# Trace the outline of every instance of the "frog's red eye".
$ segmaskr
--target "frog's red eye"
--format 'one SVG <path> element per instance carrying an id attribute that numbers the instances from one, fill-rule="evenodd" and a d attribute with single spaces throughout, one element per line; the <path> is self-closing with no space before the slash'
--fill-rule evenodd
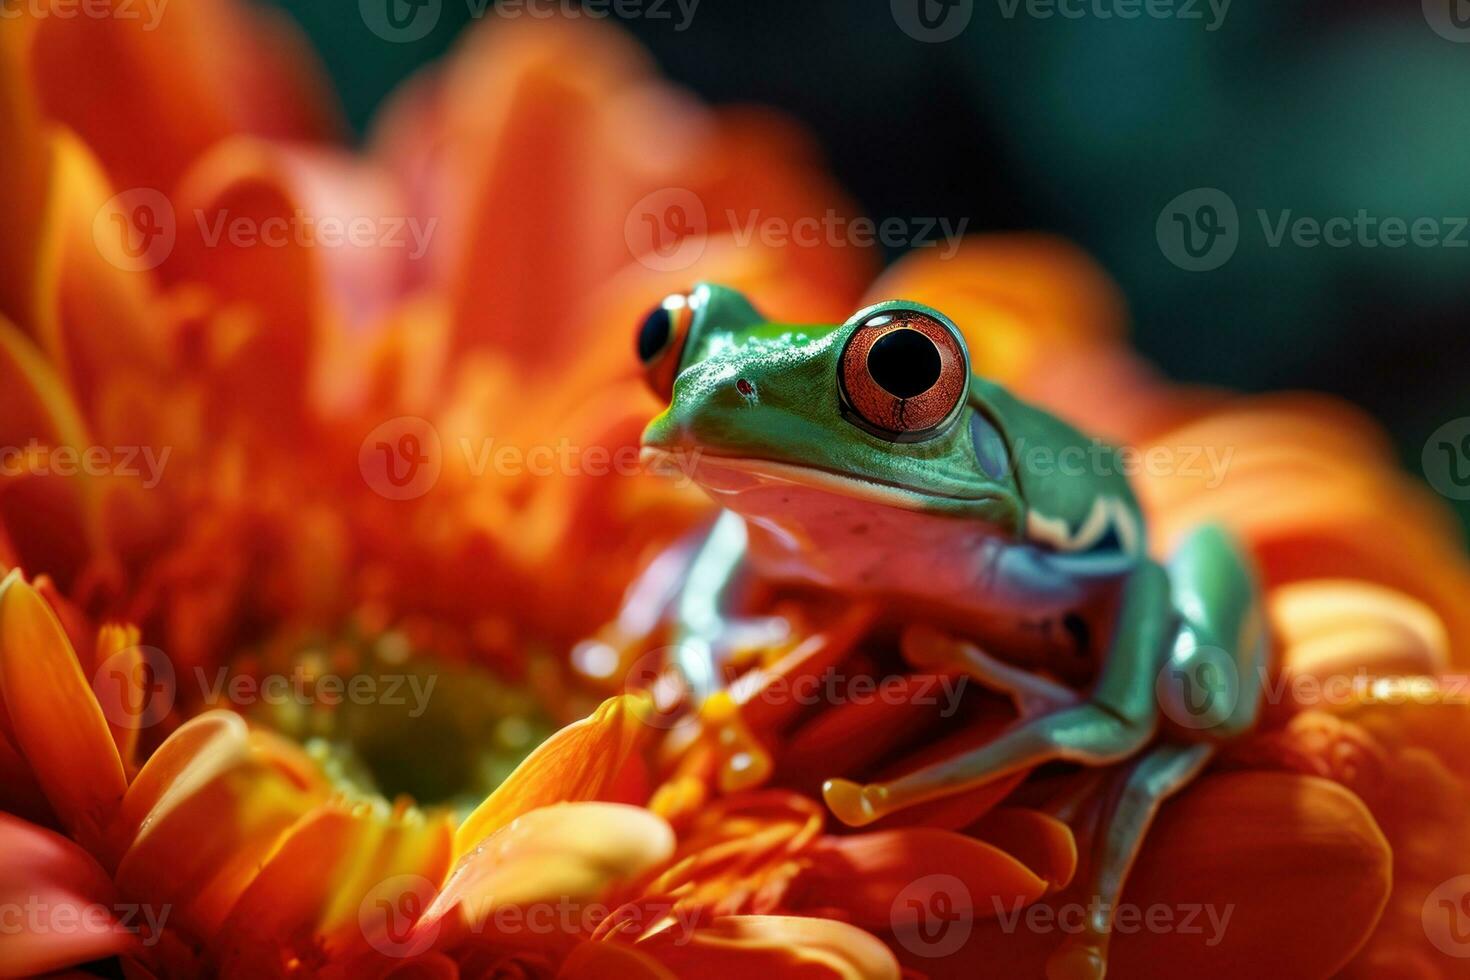
<path id="1" fill-rule="evenodd" d="M 914 310 L 886 309 L 861 321 L 848 341 L 841 358 L 840 379 L 845 409 L 852 420 L 873 433 L 896 441 L 914 441 L 931 436 L 955 417 L 967 391 L 969 369 L 964 347 L 951 328 L 931 315 Z"/>
<path id="2" fill-rule="evenodd" d="M 669 296 L 644 319 L 636 337 L 636 350 L 649 386 L 657 396 L 664 400 L 671 399 L 674 377 L 678 372 L 693 315 L 693 309 L 689 295 L 680 293 Z"/>

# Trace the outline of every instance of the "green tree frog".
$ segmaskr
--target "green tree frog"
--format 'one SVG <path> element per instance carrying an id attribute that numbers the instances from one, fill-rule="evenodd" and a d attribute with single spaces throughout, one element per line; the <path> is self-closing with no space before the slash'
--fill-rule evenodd
<path id="1" fill-rule="evenodd" d="M 1052 956 L 1051 977 L 1103 976 L 1112 914 L 1144 834 L 1162 802 L 1198 774 L 1221 742 L 1251 729 L 1258 717 L 1266 644 L 1254 571 L 1240 547 L 1220 527 L 1201 527 L 1163 564 L 1149 557 L 1142 514 L 1114 450 L 972 372 L 964 335 L 942 312 L 917 303 L 891 300 L 864 309 L 839 326 L 771 323 L 733 289 L 703 284 L 664 300 L 640 326 L 635 344 L 648 381 L 668 406 L 645 428 L 642 452 L 655 463 L 673 453 L 695 461 L 691 475 L 723 509 L 669 601 L 680 672 L 697 699 L 718 688 L 720 634 L 731 627 L 730 586 L 744 573 L 891 604 L 906 618 L 931 622 L 971 641 L 950 646 L 949 662 L 915 665 L 961 673 L 1016 700 L 1019 718 L 1007 731 L 978 748 L 879 784 L 827 779 L 822 793 L 836 819 L 853 826 L 1047 762 L 1118 768 L 1119 790 L 1110 794 L 1086 867 L 1092 891 L 1088 925 Z"/>

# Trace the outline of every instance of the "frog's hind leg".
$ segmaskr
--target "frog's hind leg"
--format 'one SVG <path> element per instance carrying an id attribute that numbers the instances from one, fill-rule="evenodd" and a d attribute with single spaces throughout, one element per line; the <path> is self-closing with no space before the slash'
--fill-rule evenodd
<path id="1" fill-rule="evenodd" d="M 1216 748 L 1206 742 L 1188 744 L 1163 744 L 1147 753 L 1128 770 L 1115 792 L 1108 795 L 1095 831 L 1088 869 L 1091 891 L 1083 899 L 1087 907 L 1082 930 L 1069 936 L 1048 961 L 1047 980 L 1099 980 L 1105 975 L 1108 942 L 1116 909 L 1125 883 L 1146 834 L 1162 803 L 1195 778 L 1206 765 Z"/>
<path id="2" fill-rule="evenodd" d="M 864 785 L 842 779 L 829 779 L 822 789 L 832 814 L 850 826 L 868 825 L 892 812 L 955 793 L 1047 762 L 1061 761 L 1096 767 L 1118 764 L 1139 752 L 1156 736 L 1159 720 L 1152 682 L 1176 629 L 1166 573 L 1157 565 L 1148 561 L 1132 573 L 1123 591 L 1119 616 L 1101 677 L 1087 699 L 1040 715 L 1025 716 L 995 739 L 976 748 L 889 781 Z M 992 664 L 969 656 L 964 669 L 1004 683 Z"/>
<path id="3" fill-rule="evenodd" d="M 1258 717 L 1266 678 L 1267 640 L 1255 572 L 1248 556 L 1227 532 L 1216 526 L 1205 526 L 1187 537 L 1171 559 L 1168 566 L 1174 604 L 1183 621 L 1169 656 L 1158 692 L 1163 715 L 1190 735 L 1208 739 L 1229 739 L 1252 729 Z"/>

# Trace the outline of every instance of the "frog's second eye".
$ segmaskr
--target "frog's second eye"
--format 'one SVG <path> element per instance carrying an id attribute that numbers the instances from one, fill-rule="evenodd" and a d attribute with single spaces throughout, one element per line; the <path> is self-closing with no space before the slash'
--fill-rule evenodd
<path id="1" fill-rule="evenodd" d="M 660 399 L 669 400 L 672 395 L 673 378 L 678 372 L 693 315 L 690 299 L 686 294 L 675 294 L 668 297 L 645 318 L 637 334 L 636 350 L 649 386 Z"/>
<path id="2" fill-rule="evenodd" d="M 840 377 L 844 406 L 852 420 L 873 433 L 895 441 L 916 441 L 934 434 L 955 417 L 966 393 L 969 369 L 963 346 L 948 326 L 928 314 L 906 310 L 886 310 L 862 322 L 853 333 L 842 355 Z"/>

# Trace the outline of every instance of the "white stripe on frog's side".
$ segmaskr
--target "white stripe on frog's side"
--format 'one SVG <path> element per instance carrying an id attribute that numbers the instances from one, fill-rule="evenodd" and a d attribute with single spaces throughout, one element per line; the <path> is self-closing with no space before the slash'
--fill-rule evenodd
<path id="1" fill-rule="evenodd" d="M 1026 532 L 1029 539 L 1055 548 L 1060 551 L 1075 553 L 1087 551 L 1105 538 L 1108 530 L 1114 529 L 1124 552 L 1129 555 L 1137 555 L 1141 546 L 1141 536 L 1136 517 L 1124 501 L 1114 496 L 1101 496 L 1096 498 L 1087 517 L 1074 532 L 1065 519 L 1048 517 L 1033 509 L 1028 510 Z"/>

